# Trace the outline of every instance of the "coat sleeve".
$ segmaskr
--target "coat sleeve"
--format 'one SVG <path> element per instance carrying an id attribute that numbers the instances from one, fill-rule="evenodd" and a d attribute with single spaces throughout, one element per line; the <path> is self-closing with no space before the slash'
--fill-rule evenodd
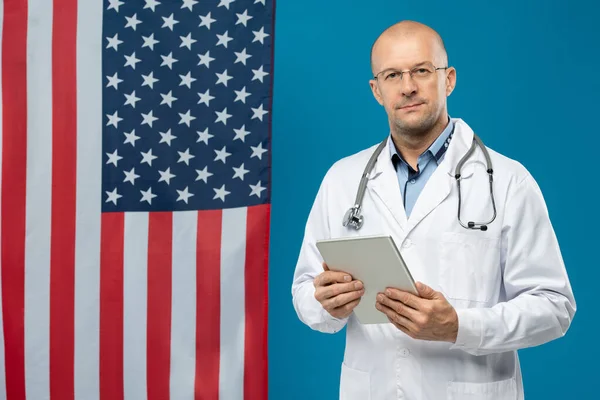
<path id="1" fill-rule="evenodd" d="M 525 177 L 510 190 L 507 199 L 502 231 L 502 268 L 504 287 L 507 301 L 499 303 L 490 308 L 457 309 L 459 327 L 457 339 L 452 348 L 461 349 L 473 355 L 481 355 L 516 350 L 540 345 L 565 335 L 576 312 L 576 304 L 556 236 L 551 223 L 546 205 L 539 187 L 531 175 L 527 173 Z"/>
<path id="2" fill-rule="evenodd" d="M 316 240 L 331 238 L 327 203 L 329 187 L 327 174 L 321 185 L 309 214 L 293 279 L 292 292 L 293 305 L 300 320 L 312 329 L 326 333 L 335 333 L 339 331 L 346 325 L 348 318 L 340 319 L 331 316 L 314 297 L 315 289 L 313 282 L 316 276 L 323 272 L 322 258 L 316 246 Z"/>

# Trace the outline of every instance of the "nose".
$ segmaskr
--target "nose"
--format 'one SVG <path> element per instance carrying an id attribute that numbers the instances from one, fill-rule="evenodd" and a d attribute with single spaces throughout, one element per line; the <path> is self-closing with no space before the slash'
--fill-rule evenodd
<path id="1" fill-rule="evenodd" d="M 404 74 L 400 82 L 400 89 L 403 95 L 409 97 L 413 95 L 417 92 L 417 86 L 414 81 L 410 75 L 411 74 L 405 73 L 407 74 Z"/>

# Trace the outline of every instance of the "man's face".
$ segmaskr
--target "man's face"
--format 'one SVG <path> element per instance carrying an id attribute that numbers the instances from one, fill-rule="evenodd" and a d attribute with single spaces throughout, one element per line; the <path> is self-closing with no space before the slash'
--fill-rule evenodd
<path id="1" fill-rule="evenodd" d="M 455 69 L 439 70 L 435 68 L 444 68 L 448 65 L 442 65 L 444 58 L 436 41 L 431 35 L 419 33 L 400 37 L 391 35 L 381 38 L 373 51 L 373 68 L 377 78 L 370 81 L 371 88 L 376 99 L 385 109 L 389 119 L 391 128 L 400 130 L 406 134 L 417 135 L 431 130 L 444 114 L 446 107 L 446 98 L 451 92 L 454 86 L 455 76 Z M 413 71 L 412 77 L 408 71 Z M 405 71 L 401 75 L 398 71 Z"/>

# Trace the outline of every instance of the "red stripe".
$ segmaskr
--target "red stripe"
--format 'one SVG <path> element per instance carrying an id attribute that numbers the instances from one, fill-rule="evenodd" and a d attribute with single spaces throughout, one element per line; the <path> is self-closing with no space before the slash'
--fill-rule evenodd
<path id="1" fill-rule="evenodd" d="M 120 400 L 124 399 L 123 378 L 123 289 L 124 213 L 102 213 L 101 222 L 100 301 L 100 400 Z"/>
<path id="2" fill-rule="evenodd" d="M 244 367 L 244 398 L 261 400 L 268 398 L 268 357 L 267 353 L 268 333 L 268 268 L 270 205 L 261 205 L 248 208 L 247 218 L 245 276 L 245 344 Z"/>
<path id="3" fill-rule="evenodd" d="M 172 239 L 173 233 L 172 212 L 154 212 L 149 214 L 148 263 L 147 338 L 147 380 L 148 400 L 166 400 L 170 398 L 170 367 L 171 326 L 172 260 Z"/>
<path id="4" fill-rule="evenodd" d="M 222 213 L 219 209 L 214 211 L 199 211 L 198 215 L 197 252 L 197 286 L 196 291 L 197 295 L 196 332 L 196 362 L 195 399 L 218 399 L 219 395 L 220 340 L 220 284 Z"/>
<path id="5" fill-rule="evenodd" d="M 26 180 L 27 146 L 27 103 L 26 48 L 28 7 L 26 0 L 4 1 L 4 17 L 2 39 L 2 95 L 3 113 L 2 140 L 1 237 L 2 302 L 5 354 L 6 391 L 8 400 L 25 400 L 24 331 L 24 285 Z"/>
<path id="6" fill-rule="evenodd" d="M 74 325 L 75 245 L 76 183 L 76 145 L 77 141 L 76 124 L 76 54 L 77 0 L 54 0 L 52 51 L 52 68 L 53 134 L 51 247 L 50 284 L 50 398 L 55 399 L 68 400 L 74 398 Z"/>

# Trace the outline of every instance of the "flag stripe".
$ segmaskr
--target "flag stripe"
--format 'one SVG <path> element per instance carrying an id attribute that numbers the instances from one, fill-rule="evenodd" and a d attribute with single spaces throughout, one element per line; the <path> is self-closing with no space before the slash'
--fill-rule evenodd
<path id="1" fill-rule="evenodd" d="M 197 220 L 196 265 L 197 270 L 196 279 L 196 348 L 195 359 L 196 365 L 195 388 L 196 400 L 209 399 L 218 399 L 219 391 L 220 334 L 220 319 L 221 273 L 220 269 L 221 261 L 221 250 L 222 210 L 199 211 Z"/>
<path id="2" fill-rule="evenodd" d="M 196 244 L 198 211 L 184 211 L 173 214 L 173 230 L 172 291 L 171 348 L 170 399 L 194 400 L 195 355 L 196 333 Z"/>
<path id="3" fill-rule="evenodd" d="M 52 180 L 51 284 L 50 295 L 50 398 L 69 400 L 74 396 L 74 300 L 74 272 L 76 192 L 76 145 L 77 141 L 76 122 L 76 44 L 77 18 L 77 0 L 54 0 L 52 47 L 52 107 L 53 111 Z"/>
<path id="4" fill-rule="evenodd" d="M 101 229 L 100 316 L 100 400 L 123 400 L 123 295 L 124 217 L 123 213 L 103 213 Z"/>
<path id="5" fill-rule="evenodd" d="M 169 399 L 169 385 L 170 377 L 169 366 L 170 362 L 171 282 L 172 242 L 173 229 L 172 212 L 151 212 L 149 216 L 148 257 L 148 301 L 147 310 L 148 314 L 147 327 L 147 370 L 148 400 L 160 400 Z"/>
<path id="6" fill-rule="evenodd" d="M 245 283 L 246 229 L 247 207 L 228 209 L 223 211 L 221 253 L 221 330 L 220 339 L 221 343 L 220 350 L 221 354 L 220 361 L 220 398 L 227 399 L 238 399 L 243 398 L 244 357 L 245 319 Z"/>
<path id="7" fill-rule="evenodd" d="M 268 333 L 268 270 L 269 236 L 270 205 L 251 206 L 248 211 L 247 226 L 247 240 L 245 282 L 246 292 L 246 308 L 245 312 L 246 320 L 245 354 L 244 359 L 245 366 L 244 393 L 244 399 L 266 399 L 268 394 L 268 357 L 267 353 Z"/>
<path id="8" fill-rule="evenodd" d="M 125 213 L 124 264 L 123 307 L 124 323 L 123 339 L 124 391 L 125 399 L 147 399 L 146 366 L 146 336 L 147 316 L 145 311 L 147 308 L 148 284 L 147 266 L 148 256 L 148 213 Z"/>
<path id="9" fill-rule="evenodd" d="M 6 372 L 5 363 L 5 346 L 4 333 L 3 312 L 1 304 L 2 298 L 2 269 L 1 267 L 2 257 L 0 257 L 0 400 L 6 400 L 6 379 L 5 370 Z M 2 116 L 2 101 L 0 101 L 0 170 L 2 165 L 2 135 L 3 131 Z M 0 54 L 2 54 L 2 47 L 3 27 L 4 7 L 0 5 Z M 2 93 L 2 62 L 0 62 L 0 93 Z M 0 188 L 2 187 L 1 180 L 2 176 L 0 172 Z M 1 209 L 1 197 L 0 195 L 0 211 Z M 1 230 L 0 228 L 0 244 L 1 242 Z"/>
<path id="10" fill-rule="evenodd" d="M 76 57 L 77 67 L 76 76 L 77 90 L 76 94 L 77 102 L 77 155 L 75 265 L 75 309 L 74 366 L 75 398 L 79 400 L 99 400 L 99 370 L 100 346 L 99 341 L 100 305 L 100 264 L 101 188 L 101 166 L 102 126 L 101 103 L 102 99 L 101 58 L 102 23 L 103 5 L 101 1 L 89 1 L 77 9 L 77 40 Z"/>
<path id="11" fill-rule="evenodd" d="M 26 204 L 25 278 L 25 372 L 26 393 L 28 398 L 48 398 L 50 387 L 50 332 L 49 328 L 50 312 L 51 214 L 52 180 L 52 124 L 53 118 L 52 93 L 52 3 L 36 0 L 30 0 L 28 6 L 27 75 L 27 92 L 36 94 L 27 98 L 27 133 Z"/>
<path id="12" fill-rule="evenodd" d="M 15 0 L 10 2 L 4 2 L 3 38 L 10 37 L 10 40 L 4 40 L 2 48 L 2 78 L 3 126 L 2 147 L 3 153 L 2 162 L 1 241 L 2 292 L 3 296 L 2 301 L 4 323 L 5 355 L 6 387 L 7 397 L 11 400 L 25 400 L 24 340 L 24 296 L 25 218 L 27 131 L 27 90 L 26 73 L 27 15 L 28 9 L 26 0 Z"/>

